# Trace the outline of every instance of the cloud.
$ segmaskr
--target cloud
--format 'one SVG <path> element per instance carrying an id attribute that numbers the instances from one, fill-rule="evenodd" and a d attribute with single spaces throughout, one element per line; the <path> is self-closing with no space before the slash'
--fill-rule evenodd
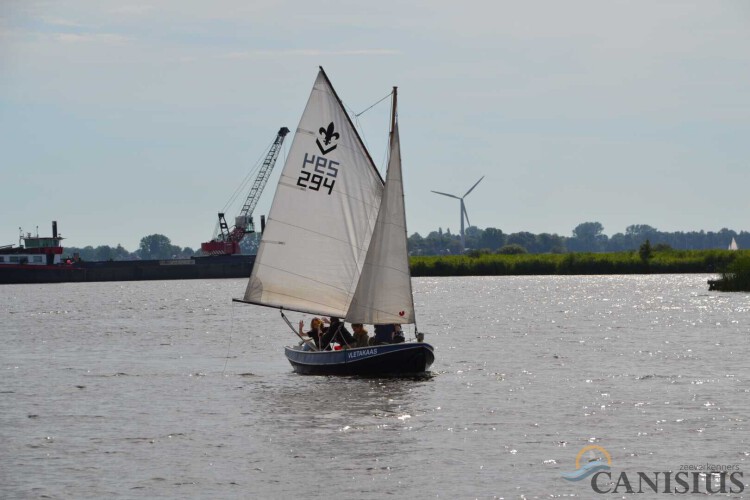
<path id="1" fill-rule="evenodd" d="M 306 49 L 290 49 L 268 50 L 259 50 L 232 52 L 226 53 L 217 57 L 221 59 L 243 59 L 268 56 L 312 56 L 319 57 L 342 56 L 356 56 L 369 55 L 382 56 L 401 55 L 402 51 L 394 49 L 362 49 L 340 50 Z"/>
<path id="2" fill-rule="evenodd" d="M 154 10 L 154 7 L 149 5 L 122 5 L 110 11 L 115 14 L 120 14 L 133 15 L 137 16 L 144 15 Z"/>
<path id="3" fill-rule="evenodd" d="M 47 17 L 43 17 L 39 19 L 44 24 L 52 26 L 59 26 L 79 28 L 83 27 L 82 24 L 68 19 Z"/>
<path id="4" fill-rule="evenodd" d="M 113 45 L 121 45 L 127 43 L 130 39 L 122 35 L 105 33 L 92 34 L 68 33 L 58 33 L 52 35 L 53 39 L 65 43 L 91 43 Z"/>

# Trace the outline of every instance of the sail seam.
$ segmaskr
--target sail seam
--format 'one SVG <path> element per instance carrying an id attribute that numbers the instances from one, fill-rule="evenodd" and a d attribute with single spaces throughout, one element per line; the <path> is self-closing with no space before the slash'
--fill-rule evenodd
<path id="1" fill-rule="evenodd" d="M 365 263 L 363 266 L 364 267 L 366 266 L 372 268 L 388 269 L 399 273 L 403 275 L 407 275 L 411 278 L 410 272 L 406 272 L 401 269 L 395 267 L 383 265 L 374 264 L 370 263 L 370 264 Z"/>
<path id="2" fill-rule="evenodd" d="M 278 219 L 273 219 L 276 223 L 283 224 L 289 227 L 293 227 L 309 233 L 321 236 L 330 240 L 342 243 L 346 245 L 359 251 L 365 250 L 364 247 L 357 246 L 355 245 L 351 245 L 349 241 L 338 238 L 333 237 L 326 233 L 319 232 Z"/>
<path id="3" fill-rule="evenodd" d="M 337 287 L 328 283 L 323 282 L 298 273 L 294 273 L 284 269 L 266 264 L 260 264 L 260 265 L 283 273 L 301 278 L 310 282 L 318 284 L 343 293 L 347 293 L 346 289 Z M 274 292 L 273 290 L 269 290 L 273 293 L 290 297 L 294 297 L 296 299 L 313 301 L 302 297 L 298 297 L 280 292 Z M 320 302 L 314 302 L 319 304 L 324 305 L 326 304 Z"/>

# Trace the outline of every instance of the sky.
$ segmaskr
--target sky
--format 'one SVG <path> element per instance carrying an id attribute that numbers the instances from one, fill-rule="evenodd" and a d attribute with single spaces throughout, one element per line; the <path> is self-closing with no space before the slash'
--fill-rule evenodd
<path id="1" fill-rule="evenodd" d="M 399 86 L 399 110 L 408 230 L 425 235 L 438 228 L 459 232 L 459 201 L 434 194 L 432 190 L 462 195 L 482 176 L 486 177 L 465 200 L 472 226 L 568 236 L 580 222 L 598 221 L 609 236 L 633 224 L 648 224 L 663 231 L 750 230 L 750 1 L 526 1 L 383 0 L 376 2 L 233 0 L 206 2 L 179 0 L 146 1 L 6 0 L 0 2 L 0 244 L 18 244 L 19 229 L 48 236 L 55 219 L 68 246 L 121 245 L 134 252 L 143 236 L 163 233 L 176 245 L 197 248 L 213 234 L 218 214 L 262 157 L 281 125 L 295 130 L 319 67 L 323 66 L 347 108 L 358 114 Z M 356 119 L 376 164 L 384 171 L 389 111 L 386 101 Z M 254 213 L 266 214 L 278 175 L 272 177 Z M 245 193 L 228 215 L 239 213 Z"/>

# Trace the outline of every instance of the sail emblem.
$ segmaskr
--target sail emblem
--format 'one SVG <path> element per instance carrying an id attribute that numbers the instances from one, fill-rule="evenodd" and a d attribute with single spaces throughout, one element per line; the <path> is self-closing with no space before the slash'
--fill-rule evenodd
<path id="1" fill-rule="evenodd" d="M 325 155 L 330 152 L 337 148 L 337 144 L 335 144 L 331 147 L 326 149 L 324 146 L 329 146 L 332 140 L 337 140 L 340 138 L 340 134 L 334 131 L 334 123 L 331 121 L 327 128 L 325 127 L 320 127 L 319 132 L 320 135 L 323 136 L 323 144 L 321 144 L 319 137 L 316 142 L 322 154 Z"/>

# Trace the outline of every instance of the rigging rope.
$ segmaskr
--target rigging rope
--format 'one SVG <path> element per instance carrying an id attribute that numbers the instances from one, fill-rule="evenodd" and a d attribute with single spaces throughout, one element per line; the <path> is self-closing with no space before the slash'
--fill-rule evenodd
<path id="1" fill-rule="evenodd" d="M 303 343 L 307 345 L 313 350 L 317 351 L 317 348 L 312 340 L 307 340 L 301 335 L 299 333 L 293 326 L 289 320 L 283 312 L 283 309 L 279 308 L 280 314 L 283 319 L 294 333 L 301 339 Z"/>
<path id="2" fill-rule="evenodd" d="M 224 375 L 228 362 L 232 339 L 232 334 L 234 322 L 234 308 L 235 304 L 233 303 L 231 308 L 230 321 L 229 342 L 228 344 L 227 353 L 225 357 L 225 363 L 222 372 L 222 376 Z"/>
<path id="3" fill-rule="evenodd" d="M 342 103 L 347 110 L 349 114 L 353 116 L 353 122 L 358 130 L 360 131 L 360 135 L 364 144 L 367 149 L 370 149 L 366 138 L 364 129 L 359 119 L 359 117 L 379 104 L 393 95 L 392 91 L 359 113 L 355 113 L 354 110 L 347 105 L 342 102 Z M 386 165 L 389 152 L 389 147 L 386 143 L 386 150 L 384 155 L 385 159 L 381 165 Z"/>
<path id="4" fill-rule="evenodd" d="M 255 174 L 260 168 L 263 162 L 276 139 L 274 138 L 269 144 L 255 163 L 253 167 L 244 178 L 240 185 L 235 190 L 225 205 L 222 211 L 226 212 L 230 205 L 235 202 L 239 194 L 246 191 L 245 187 L 253 180 Z"/>
<path id="5" fill-rule="evenodd" d="M 356 117 L 358 117 L 371 109 L 381 102 L 388 98 L 389 97 L 394 93 L 392 92 L 391 92 L 361 112 L 354 115 Z"/>
<path id="6" fill-rule="evenodd" d="M 254 178 L 256 173 L 260 170 L 264 160 L 267 157 L 268 153 L 276 139 L 274 138 L 255 163 L 251 170 L 246 175 L 230 196 L 221 211 L 221 213 L 227 213 L 231 205 L 235 204 L 240 194 L 248 191 L 247 187 Z M 216 239 L 220 231 L 220 226 L 217 220 L 211 239 Z"/>

